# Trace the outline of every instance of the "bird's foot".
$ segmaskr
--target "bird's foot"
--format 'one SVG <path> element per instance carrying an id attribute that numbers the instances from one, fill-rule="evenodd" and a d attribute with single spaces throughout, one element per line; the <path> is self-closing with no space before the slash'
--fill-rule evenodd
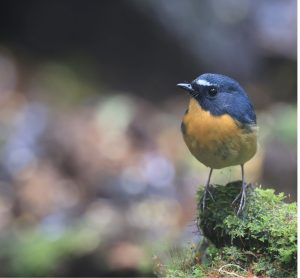
<path id="1" fill-rule="evenodd" d="M 203 211 L 204 211 L 206 198 L 207 198 L 207 193 L 209 194 L 210 198 L 214 201 L 215 201 L 212 194 L 209 189 L 209 185 L 205 187 L 204 193 L 202 197 L 200 205 L 201 205 Z"/>
<path id="2" fill-rule="evenodd" d="M 238 215 L 244 210 L 246 203 L 246 190 L 243 190 L 240 201 L 239 210 L 238 208 L 237 215 Z"/>
<path id="3" fill-rule="evenodd" d="M 240 197 L 242 195 L 242 191 L 240 191 L 240 192 L 235 198 L 232 202 L 231 204 L 233 205 Z"/>
<path id="4" fill-rule="evenodd" d="M 246 200 L 247 188 L 250 184 L 251 187 L 251 184 L 243 183 L 241 192 L 237 195 L 235 199 L 233 200 L 232 205 L 238 200 L 240 199 L 239 207 L 237 213 L 238 216 L 244 209 L 246 204 Z"/>

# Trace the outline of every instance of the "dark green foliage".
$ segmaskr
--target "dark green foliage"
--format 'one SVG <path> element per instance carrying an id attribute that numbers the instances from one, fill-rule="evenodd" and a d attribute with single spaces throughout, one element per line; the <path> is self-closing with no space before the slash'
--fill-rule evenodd
<path id="1" fill-rule="evenodd" d="M 250 269 L 256 274 L 262 274 L 271 277 L 296 277 L 297 229 L 297 211 L 295 203 L 289 204 L 283 202 L 285 197 L 283 193 L 276 195 L 273 190 L 248 187 L 247 194 L 247 205 L 243 212 L 238 217 L 236 214 L 236 208 L 232 208 L 232 202 L 240 191 L 241 187 L 241 182 L 233 182 L 223 186 L 216 185 L 210 189 L 215 201 L 213 201 L 207 193 L 206 207 L 204 211 L 198 208 L 198 224 L 205 237 L 213 243 L 215 247 L 208 250 L 211 264 L 224 264 L 229 263 L 236 264 L 248 270 Z M 199 204 L 203 194 L 203 187 L 198 192 L 198 200 Z"/>

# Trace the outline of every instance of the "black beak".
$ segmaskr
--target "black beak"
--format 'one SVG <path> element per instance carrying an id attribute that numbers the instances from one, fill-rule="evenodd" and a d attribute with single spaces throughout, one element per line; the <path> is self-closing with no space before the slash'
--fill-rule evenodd
<path id="1" fill-rule="evenodd" d="M 186 83 L 180 83 L 176 85 L 178 87 L 184 90 L 189 92 L 193 92 L 194 90 L 191 85 L 192 84 Z"/>

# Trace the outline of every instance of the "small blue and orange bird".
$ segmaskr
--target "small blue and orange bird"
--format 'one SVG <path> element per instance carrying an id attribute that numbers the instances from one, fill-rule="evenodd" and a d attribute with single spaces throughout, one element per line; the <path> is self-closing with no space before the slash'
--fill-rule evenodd
<path id="1" fill-rule="evenodd" d="M 237 215 L 244 209 L 246 202 L 246 186 L 244 172 L 244 164 L 255 155 L 257 148 L 257 135 L 256 116 L 251 102 L 245 90 L 234 80 L 224 75 L 207 73 L 201 75 L 190 83 L 180 83 L 176 85 L 188 92 L 190 96 L 190 102 L 182 121 L 181 128 L 184 140 L 191 153 L 202 163 L 211 169 L 206 184 L 202 204 L 204 210 L 207 192 L 213 197 L 209 190 L 210 179 L 212 174 L 213 169 L 219 169 L 236 165 L 241 165 L 242 179 L 242 188 L 240 193 L 233 202 L 233 203 L 240 198 L 240 202 Z"/>

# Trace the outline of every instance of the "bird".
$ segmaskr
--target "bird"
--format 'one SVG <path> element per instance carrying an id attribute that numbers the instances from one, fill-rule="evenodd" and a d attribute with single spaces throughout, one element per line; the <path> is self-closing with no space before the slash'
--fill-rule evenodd
<path id="1" fill-rule="evenodd" d="M 245 207 L 246 203 L 246 192 L 247 184 L 245 181 L 244 164 L 254 156 L 257 150 L 257 126 L 256 115 L 251 101 L 247 93 L 237 81 L 225 75 L 213 73 L 206 73 L 199 76 L 191 82 L 180 83 L 176 86 L 187 91 L 190 97 L 188 108 L 183 117 L 181 125 L 181 131 L 185 142 L 192 155 L 199 161 L 210 169 L 201 203 L 204 211 L 205 205 L 205 200 L 208 193 L 213 201 L 213 196 L 209 190 L 212 173 L 214 169 L 220 169 L 231 166 L 240 165 L 241 169 L 242 183 L 241 191 L 232 202 L 233 205 L 240 198 L 240 202 L 237 212 L 238 215 Z"/>

